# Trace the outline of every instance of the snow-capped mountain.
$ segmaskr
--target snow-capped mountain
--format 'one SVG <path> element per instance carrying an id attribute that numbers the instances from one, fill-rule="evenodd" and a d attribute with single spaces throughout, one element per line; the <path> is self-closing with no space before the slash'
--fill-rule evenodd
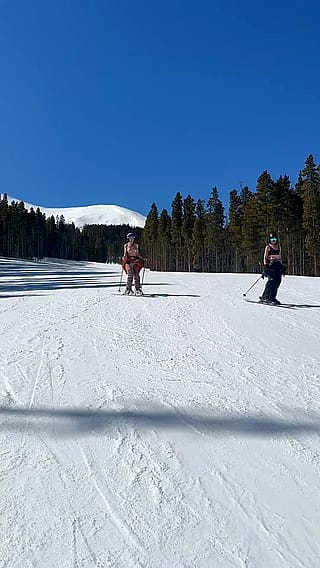
<path id="1" fill-rule="evenodd" d="M 39 207 L 42 212 L 46 214 L 47 217 L 54 216 L 54 217 L 63 215 L 65 219 L 66 223 L 74 223 L 76 227 L 82 228 L 86 224 L 95 224 L 116 225 L 127 224 L 133 227 L 139 227 L 143 228 L 145 223 L 145 216 L 123 207 L 115 205 L 92 205 L 75 207 L 59 208 L 49 208 L 31 204 L 24 201 L 25 206 L 28 210 L 32 207 L 35 211 Z M 8 197 L 8 201 L 20 201 L 22 200 L 9 196 Z"/>

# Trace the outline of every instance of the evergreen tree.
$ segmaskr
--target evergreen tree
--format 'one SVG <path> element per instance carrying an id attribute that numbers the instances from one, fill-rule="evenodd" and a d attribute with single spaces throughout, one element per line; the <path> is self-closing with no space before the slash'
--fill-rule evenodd
<path id="1" fill-rule="evenodd" d="M 182 228 L 183 214 L 182 195 L 178 191 L 172 203 L 171 226 L 171 237 L 173 252 L 175 259 L 175 270 L 178 271 L 182 270 Z"/>
<path id="2" fill-rule="evenodd" d="M 195 203 L 193 198 L 189 194 L 183 201 L 183 217 L 181 230 L 183 242 L 183 248 L 184 252 L 182 262 L 183 260 L 183 264 L 182 268 L 190 272 L 192 269 L 192 244 L 193 228 L 195 220 Z"/>
<path id="3" fill-rule="evenodd" d="M 256 188 L 256 193 L 255 195 L 257 207 L 257 220 L 260 227 L 260 235 L 259 244 L 263 246 L 267 234 L 272 230 L 276 230 L 277 228 L 272 226 L 272 199 L 274 187 L 273 181 L 270 175 L 266 170 L 258 178 Z"/>
<path id="4" fill-rule="evenodd" d="M 171 231 L 171 219 L 166 209 L 163 209 L 161 213 L 159 218 L 158 229 L 158 244 L 160 269 L 164 271 L 168 271 L 173 269 L 172 262 L 172 254 Z"/>
<path id="5" fill-rule="evenodd" d="M 205 217 L 205 242 L 207 254 L 208 266 L 208 270 L 217 272 L 223 270 L 222 262 L 222 258 L 224 230 L 224 209 L 222 203 L 219 198 L 217 187 L 213 187 L 207 203 L 207 209 Z"/>
<path id="6" fill-rule="evenodd" d="M 204 246 L 205 224 L 205 210 L 204 201 L 199 199 L 196 204 L 195 213 L 196 217 L 193 225 L 192 242 L 192 252 L 193 256 L 192 259 L 193 269 L 198 272 L 204 272 L 206 267 L 205 262 L 205 250 Z"/>
<path id="7" fill-rule="evenodd" d="M 232 254 L 231 269 L 239 273 L 240 263 L 240 258 L 242 246 L 242 207 L 241 198 L 235 189 L 230 192 L 229 197 L 228 232 L 231 247 L 232 247 L 234 254 Z"/>
<path id="8" fill-rule="evenodd" d="M 242 225 L 243 260 L 243 266 L 245 271 L 252 272 L 256 272 L 262 269 L 262 252 L 265 242 L 261 236 L 262 231 L 258 213 L 259 209 L 256 197 L 254 194 L 246 195 L 246 201 L 243 208 Z"/>
<path id="9" fill-rule="evenodd" d="M 278 233 L 283 258 L 287 265 L 287 270 L 292 273 L 297 273 L 299 262 L 300 264 L 301 244 L 302 218 L 302 204 L 301 200 L 291 187 L 289 176 L 281 176 L 274 182 L 271 203 L 271 225 Z"/>
<path id="10" fill-rule="evenodd" d="M 312 260 L 313 270 L 314 276 L 318 276 L 319 272 L 320 254 L 320 182 L 319 169 L 314 162 L 312 155 L 309 155 L 305 163 L 305 167 L 302 173 L 302 177 L 303 181 L 301 189 L 303 204 L 303 225 L 305 232 L 305 239 L 306 249 L 308 254 Z"/>
<path id="11" fill-rule="evenodd" d="M 158 211 L 157 207 L 155 203 L 153 203 L 149 212 L 147 216 L 144 228 L 142 242 L 141 244 L 148 259 L 148 266 L 153 270 L 159 269 L 158 249 L 157 245 L 158 231 Z"/>

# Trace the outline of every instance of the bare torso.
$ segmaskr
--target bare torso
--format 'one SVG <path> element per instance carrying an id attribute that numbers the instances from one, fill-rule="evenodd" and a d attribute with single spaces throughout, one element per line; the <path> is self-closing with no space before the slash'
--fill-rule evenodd
<path id="1" fill-rule="evenodd" d="M 139 251 L 139 247 L 137 243 L 129 243 L 131 242 L 124 244 L 124 256 L 125 258 L 129 258 L 136 257 L 141 258 L 140 252 Z"/>

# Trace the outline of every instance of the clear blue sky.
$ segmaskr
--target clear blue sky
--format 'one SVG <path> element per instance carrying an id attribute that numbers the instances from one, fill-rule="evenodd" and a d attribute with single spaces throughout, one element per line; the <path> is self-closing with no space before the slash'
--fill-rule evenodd
<path id="1" fill-rule="evenodd" d="M 169 209 L 176 191 L 207 199 L 213 185 L 217 185 L 222 200 L 227 203 L 229 191 L 243 183 L 254 189 L 257 176 L 266 168 L 275 177 L 287 173 L 294 183 L 308 153 L 313 153 L 317 163 L 320 159 L 320 3 L 316 1 L 160 0 L 0 0 L 0 191 L 43 206 L 65 206 L 98 203 L 115 203 L 147 214 L 151 202 Z"/>

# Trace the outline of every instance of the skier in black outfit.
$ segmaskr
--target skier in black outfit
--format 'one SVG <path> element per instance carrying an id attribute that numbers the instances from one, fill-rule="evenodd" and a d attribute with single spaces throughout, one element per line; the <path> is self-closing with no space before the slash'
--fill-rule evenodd
<path id="1" fill-rule="evenodd" d="M 268 237 L 268 243 L 265 248 L 264 255 L 264 269 L 262 274 L 262 278 L 267 277 L 268 279 L 263 293 L 260 298 L 261 302 L 268 303 L 274 305 L 278 305 L 281 303 L 276 298 L 277 292 L 281 282 L 282 275 L 284 271 L 281 258 L 281 253 L 276 233 L 270 233 Z"/>

